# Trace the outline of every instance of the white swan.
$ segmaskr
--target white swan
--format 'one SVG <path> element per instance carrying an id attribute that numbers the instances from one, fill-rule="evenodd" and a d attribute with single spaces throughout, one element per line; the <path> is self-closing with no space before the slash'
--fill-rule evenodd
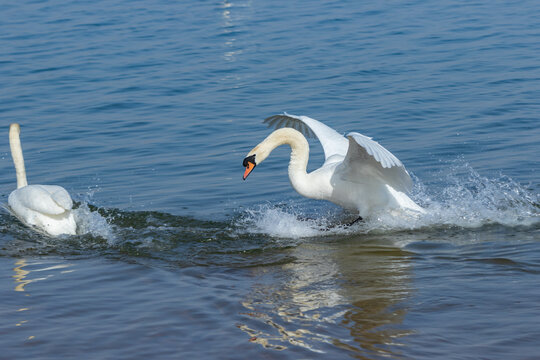
<path id="1" fill-rule="evenodd" d="M 279 128 L 249 152 L 243 163 L 246 168 L 243 178 L 246 179 L 256 166 L 263 162 L 276 147 L 287 143 L 291 148 L 291 155 L 288 170 L 290 182 L 298 193 L 309 198 L 327 200 L 347 209 L 357 211 L 362 219 L 382 210 L 405 209 L 407 214 L 420 214 L 426 212 L 405 194 L 412 188 L 412 180 L 401 162 L 385 148 L 370 138 L 355 132 L 349 132 L 346 138 L 317 120 L 304 116 L 285 115 L 276 115 L 263 120 L 270 126 Z M 308 174 L 306 170 L 309 156 L 309 146 L 305 136 L 316 136 L 323 146 L 325 161 L 321 167 Z"/>
<path id="2" fill-rule="evenodd" d="M 73 203 L 69 193 L 62 187 L 54 185 L 27 185 L 27 181 L 23 155 L 19 136 L 20 132 L 20 126 L 15 123 L 10 125 L 9 138 L 11 151 L 16 171 L 17 183 L 17 189 L 9 194 L 8 202 L 11 212 L 24 223 L 38 230 L 52 236 L 56 236 L 62 234 L 76 234 L 76 224 L 73 213 L 71 211 Z"/>

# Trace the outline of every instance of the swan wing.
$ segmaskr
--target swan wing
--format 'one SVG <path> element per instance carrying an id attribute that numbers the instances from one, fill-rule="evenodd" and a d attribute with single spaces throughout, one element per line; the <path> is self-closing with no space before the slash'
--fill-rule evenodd
<path id="1" fill-rule="evenodd" d="M 388 184 L 396 190 L 406 192 L 412 188 L 412 181 L 402 162 L 389 151 L 377 142 L 368 137 L 356 132 L 347 133 L 348 143 L 348 149 L 343 163 L 336 168 L 336 172 L 345 180 L 355 182 L 365 182 L 367 178 L 372 178 L 379 179 Z"/>
<path id="2" fill-rule="evenodd" d="M 326 160 L 335 155 L 338 155 L 343 157 L 347 154 L 348 142 L 346 138 L 333 129 L 318 121 L 309 117 L 292 115 L 285 113 L 281 115 L 276 115 L 269 117 L 262 122 L 266 123 L 270 127 L 278 128 L 287 127 L 293 128 L 299 131 L 307 137 L 317 137 L 323 148 Z"/>
<path id="3" fill-rule="evenodd" d="M 59 215 L 71 209 L 73 204 L 72 200 L 68 192 L 64 188 L 54 185 L 30 185 L 17 189 L 9 196 L 14 198 L 10 200 L 10 204 L 13 200 L 20 205 L 30 209 L 44 214 L 53 215 Z"/>
<path id="4" fill-rule="evenodd" d="M 51 198 L 55 201 L 54 202 L 65 210 L 71 210 L 73 206 L 73 202 L 68 192 L 63 187 L 54 185 L 49 185 L 50 189 Z"/>

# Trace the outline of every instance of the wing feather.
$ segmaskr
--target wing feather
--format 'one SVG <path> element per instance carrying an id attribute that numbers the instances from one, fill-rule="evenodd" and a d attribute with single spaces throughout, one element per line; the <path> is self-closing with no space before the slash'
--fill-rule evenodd
<path id="1" fill-rule="evenodd" d="M 10 201 L 16 201 L 21 205 L 32 210 L 45 214 L 52 215 L 58 215 L 63 213 L 67 210 L 71 209 L 73 204 L 68 192 L 62 187 L 54 185 L 29 185 L 16 190 L 12 193 L 14 197 Z"/>
<path id="2" fill-rule="evenodd" d="M 397 190 L 407 192 L 412 188 L 412 181 L 402 162 L 389 151 L 377 142 L 366 136 L 355 132 L 352 132 L 346 135 L 349 141 L 347 154 L 341 165 L 335 170 L 339 172 L 341 177 L 349 181 L 358 182 L 363 182 L 365 178 L 373 177 L 377 177 L 381 179 Z"/>

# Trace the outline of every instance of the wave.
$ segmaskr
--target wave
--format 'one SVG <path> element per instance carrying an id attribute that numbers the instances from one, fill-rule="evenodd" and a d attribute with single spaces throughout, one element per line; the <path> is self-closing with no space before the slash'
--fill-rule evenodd
<path id="1" fill-rule="evenodd" d="M 426 214 L 411 216 L 381 213 L 351 226 L 344 225 L 355 219 L 355 215 L 348 213 L 326 202 L 306 200 L 296 205 L 282 204 L 264 204 L 239 212 L 227 221 L 204 220 L 154 211 L 123 211 L 118 209 L 100 208 L 89 203 L 88 199 L 76 204 L 74 211 L 78 227 L 78 236 L 66 236 L 52 238 L 36 233 L 22 225 L 10 215 L 1 215 L 0 220 L 0 230 L 3 234 L 1 253 L 11 255 L 30 253 L 46 254 L 51 252 L 72 254 L 87 251 L 100 251 L 146 257 L 169 258 L 174 261 L 180 260 L 192 264 L 221 263 L 223 254 L 229 254 L 229 259 L 238 255 L 240 262 L 245 261 L 245 254 L 298 245 L 299 239 L 318 237 L 333 237 L 364 236 L 363 241 L 368 241 L 366 235 L 375 235 L 380 240 L 384 234 L 395 237 L 396 233 L 414 231 L 413 241 L 421 240 L 424 235 L 451 228 L 468 231 L 494 225 L 512 229 L 520 228 L 530 232 L 540 225 L 540 213 L 539 196 L 510 178 L 502 175 L 493 179 L 481 176 L 467 164 L 456 163 L 447 168 L 440 178 L 441 186 L 426 186 L 417 180 L 411 197 L 426 210 Z M 278 255 L 269 261 L 284 261 Z"/>
<path id="2" fill-rule="evenodd" d="M 539 194 L 535 194 L 508 176 L 501 175 L 497 178 L 490 178 L 482 176 L 468 164 L 459 160 L 454 162 L 440 176 L 445 184 L 442 190 L 437 189 L 429 190 L 423 184 L 419 183 L 412 197 L 428 210 L 426 215 L 415 226 L 447 225 L 468 228 L 475 228 L 491 224 L 498 224 L 510 227 L 531 226 L 540 222 L 540 201 Z"/>
<path id="3" fill-rule="evenodd" d="M 540 206 L 539 195 L 533 193 L 509 177 L 502 175 L 494 180 L 480 175 L 468 164 L 457 161 L 447 168 L 445 174 L 439 174 L 444 188 L 436 187 L 430 189 L 417 179 L 411 197 L 426 210 L 426 214 L 412 214 L 392 212 L 382 212 L 352 226 L 346 226 L 338 219 L 345 216 L 354 220 L 354 215 L 344 213 L 338 210 L 322 212 L 314 217 L 293 206 L 288 207 L 267 205 L 262 205 L 246 211 L 235 224 L 249 233 L 264 234 L 274 237 L 289 238 L 297 238 L 343 234 L 360 234 L 454 227 L 470 229 L 496 224 L 508 227 L 530 227 L 540 223 Z"/>

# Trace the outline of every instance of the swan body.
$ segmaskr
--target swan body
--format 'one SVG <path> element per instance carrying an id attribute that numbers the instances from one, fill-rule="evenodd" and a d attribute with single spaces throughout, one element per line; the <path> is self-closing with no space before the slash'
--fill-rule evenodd
<path id="1" fill-rule="evenodd" d="M 348 133 L 346 137 L 320 122 L 306 116 L 296 116 L 286 114 L 268 117 L 264 122 L 271 126 L 278 128 L 248 153 L 244 161 L 245 170 L 244 181 L 254 168 L 267 158 L 271 151 L 280 145 L 287 144 L 291 146 L 291 155 L 288 170 L 290 182 L 295 190 L 305 197 L 330 201 L 344 208 L 358 212 L 362 219 L 382 210 L 404 210 L 408 213 L 418 214 L 426 212 L 405 194 L 412 188 L 412 180 L 400 160 L 378 143 L 370 138 L 356 132 Z M 323 146 L 325 161 L 323 165 L 310 173 L 306 171 L 309 155 L 309 145 L 304 135 L 317 137 Z"/>
<path id="2" fill-rule="evenodd" d="M 73 203 L 69 194 L 63 187 L 55 185 L 28 185 L 27 182 L 23 156 L 20 141 L 20 125 L 11 123 L 9 135 L 10 145 L 17 176 L 17 189 L 9 194 L 8 202 L 11 212 L 24 223 L 40 231 L 52 236 L 64 234 L 76 234 L 76 224 L 72 209 Z"/>

